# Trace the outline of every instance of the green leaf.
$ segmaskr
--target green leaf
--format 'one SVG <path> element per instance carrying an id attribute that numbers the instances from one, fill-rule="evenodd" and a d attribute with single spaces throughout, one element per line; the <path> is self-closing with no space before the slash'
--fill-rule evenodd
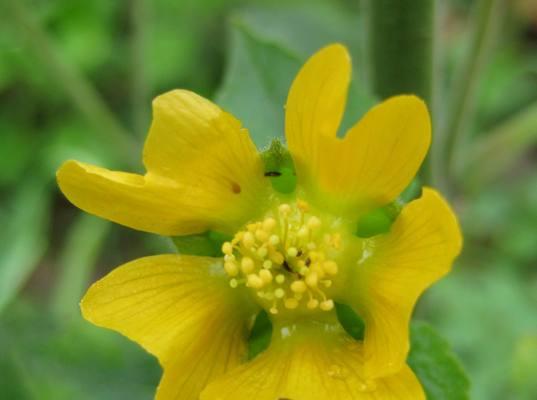
<path id="1" fill-rule="evenodd" d="M 351 54 L 358 54 L 359 38 L 355 15 L 347 13 L 337 6 L 324 4 L 310 3 L 306 6 L 251 8 L 241 11 L 232 20 L 230 44 L 230 55 L 223 84 L 216 96 L 216 102 L 241 120 L 250 133 L 258 148 L 263 149 L 267 147 L 273 138 L 284 139 L 284 107 L 289 89 L 296 74 L 305 60 L 322 47 L 330 43 L 341 42 L 348 46 Z M 373 98 L 365 90 L 355 73 L 349 92 L 346 112 L 340 130 L 340 134 L 356 122 L 359 116 L 373 104 Z M 354 58 L 356 70 L 360 70 L 359 57 Z"/>
<path id="2" fill-rule="evenodd" d="M 243 125 L 249 129 L 252 137 L 258 148 L 265 148 L 275 136 L 283 139 L 284 124 L 283 119 L 283 107 L 285 103 L 286 94 L 294 76 L 300 67 L 300 62 L 298 58 L 276 44 L 265 41 L 255 36 L 236 20 L 232 26 L 231 39 L 231 53 L 226 75 L 223 85 L 216 97 L 216 101 L 225 109 L 233 114 L 242 121 Z"/>
<path id="3" fill-rule="evenodd" d="M 461 365 L 447 343 L 429 324 L 422 322 L 414 322 L 411 327 L 411 351 L 409 356 L 408 363 L 417 375 L 425 389 L 428 400 L 465 400 L 469 399 L 469 395 L 470 383 Z"/>
<path id="4" fill-rule="evenodd" d="M 3 227 L 0 239 L 0 312 L 17 294 L 36 267 L 44 254 L 48 246 L 48 232 L 51 191 L 48 179 L 40 176 L 35 176 L 21 184 L 8 206 L 9 212 L 2 216 L 1 220 Z"/>
<path id="5" fill-rule="evenodd" d="M 66 236 L 66 242 L 60 254 L 58 263 L 61 270 L 52 301 L 52 310 L 59 320 L 79 312 L 78 304 L 87 286 L 98 258 L 105 243 L 112 226 L 110 222 L 101 219 L 85 213 L 80 213 L 74 223 L 70 226 Z"/>

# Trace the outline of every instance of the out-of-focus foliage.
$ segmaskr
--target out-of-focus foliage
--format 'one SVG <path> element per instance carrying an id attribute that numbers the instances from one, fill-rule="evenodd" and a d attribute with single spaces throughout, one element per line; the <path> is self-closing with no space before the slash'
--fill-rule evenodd
<path id="1" fill-rule="evenodd" d="M 178 86 L 212 97 L 242 120 L 260 147 L 267 146 L 271 137 L 283 135 L 283 107 L 288 86 L 303 60 L 325 43 L 342 40 L 352 51 L 355 72 L 344 127 L 348 127 L 374 101 L 364 90 L 361 21 L 358 1 L 210 0 L 143 0 L 74 2 L 63 0 L 8 0 L 0 2 L 0 224 L 0 396 L 7 399 L 150 399 L 161 372 L 155 359 L 119 335 L 92 327 L 80 319 L 77 304 L 87 285 L 115 266 L 141 255 L 172 251 L 169 243 L 158 237 L 130 231 L 80 214 L 62 198 L 55 187 L 54 172 L 64 159 L 74 158 L 115 168 L 140 169 L 139 154 L 129 146 L 139 149 L 149 123 L 151 97 Z M 507 1 L 498 31 L 476 82 L 476 95 L 467 126 L 469 143 L 463 143 L 454 199 L 465 234 L 465 251 L 452 273 L 420 302 L 419 317 L 431 323 L 450 342 L 472 380 L 471 398 L 476 400 L 537 399 L 537 235 L 537 180 L 535 155 L 537 139 L 537 6 L 533 0 Z M 473 1 L 443 1 L 439 30 L 442 56 L 439 60 L 440 110 L 444 109 L 468 41 Z"/>

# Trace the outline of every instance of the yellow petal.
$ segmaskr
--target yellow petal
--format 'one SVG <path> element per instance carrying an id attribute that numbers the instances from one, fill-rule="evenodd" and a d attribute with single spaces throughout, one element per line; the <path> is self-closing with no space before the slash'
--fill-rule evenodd
<path id="1" fill-rule="evenodd" d="M 328 198 L 337 204 L 338 209 L 343 205 L 355 211 L 359 207 L 377 207 L 393 201 L 411 181 L 426 155 L 430 142 L 430 120 L 426 105 L 415 96 L 399 96 L 391 98 L 370 110 L 359 122 L 348 131 L 343 139 L 335 137 L 344 109 L 351 70 L 349 54 L 342 45 L 332 45 L 321 50 L 309 59 L 298 74 L 291 88 L 286 109 L 286 136 L 289 148 L 294 160 L 299 184 L 314 198 L 325 203 Z"/>
<path id="2" fill-rule="evenodd" d="M 430 119 L 426 105 L 423 101 L 414 96 L 397 96 L 389 99 L 373 108 L 354 126 L 348 131 L 344 139 L 334 138 L 322 138 L 321 145 L 324 151 L 311 170 L 318 171 L 316 178 L 319 192 L 328 194 L 353 208 L 362 206 L 377 207 L 393 201 L 413 179 L 425 157 L 430 144 L 431 130 Z"/>
<path id="3" fill-rule="evenodd" d="M 238 121 L 209 101 L 188 91 L 176 90 L 157 97 L 154 102 L 154 118 L 144 150 L 144 162 L 148 172 L 144 176 L 112 171 L 82 163 L 68 162 L 61 167 L 57 175 L 59 186 L 68 199 L 83 210 L 101 217 L 132 228 L 164 235 L 181 235 L 201 232 L 210 229 L 231 233 L 261 209 L 268 185 L 263 175 L 262 161 L 246 130 L 241 127 Z"/>
<path id="4" fill-rule="evenodd" d="M 455 216 L 446 202 L 435 190 L 425 188 L 421 198 L 412 202 L 404 208 L 392 227 L 391 232 L 377 240 L 371 247 L 372 254 L 358 265 L 350 282 L 348 301 L 364 319 L 366 326 L 364 344 L 366 363 L 366 373 L 368 377 L 386 376 L 399 370 L 404 365 L 409 349 L 409 323 L 414 306 L 422 292 L 449 271 L 456 256 L 460 253 L 462 242 L 460 230 Z"/>
<path id="5" fill-rule="evenodd" d="M 293 157 L 298 177 L 303 180 L 309 178 L 314 162 L 324 150 L 320 146 L 320 136 L 335 137 L 343 115 L 351 72 L 351 64 L 350 57 L 345 47 L 339 44 L 333 44 L 322 49 L 312 56 L 301 69 L 291 86 L 286 105 L 285 126 L 285 133 L 289 149 Z"/>
<path id="6" fill-rule="evenodd" d="M 425 396 L 420 384 L 410 369 L 406 366 L 396 375 L 373 381 L 368 381 L 364 378 L 363 369 L 364 357 L 362 345 L 351 338 L 336 325 L 327 327 L 323 325 L 307 327 L 303 323 L 299 326 L 284 328 L 284 337 L 277 331 L 269 348 L 249 363 L 240 366 L 209 384 L 201 395 L 200 400 L 274 400 L 281 399 L 304 400 L 325 400 L 329 399 L 350 400 L 424 400 Z"/>
<path id="7" fill-rule="evenodd" d="M 171 255 L 163 255 L 138 259 L 117 268 L 90 288 L 82 301 L 81 306 L 84 317 L 96 325 L 116 330 L 142 346 L 149 352 L 157 356 L 165 372 L 158 389 L 157 400 L 197 400 L 200 392 L 207 382 L 240 363 L 245 355 L 247 340 L 247 322 L 252 311 L 247 308 L 237 292 L 230 288 L 221 273 L 220 260 L 213 258 Z"/>

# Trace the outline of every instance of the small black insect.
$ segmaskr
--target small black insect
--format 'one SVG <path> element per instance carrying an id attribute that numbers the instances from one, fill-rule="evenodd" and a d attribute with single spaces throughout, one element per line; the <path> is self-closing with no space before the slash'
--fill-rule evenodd
<path id="1" fill-rule="evenodd" d="M 300 248 L 300 251 L 299 249 L 296 256 L 299 257 L 303 254 L 303 252 Z"/>
<path id="2" fill-rule="evenodd" d="M 305 264 L 308 268 L 311 264 L 311 259 L 308 257 L 305 261 Z"/>
<path id="3" fill-rule="evenodd" d="M 281 173 L 277 171 L 269 171 L 265 172 L 264 176 L 269 177 L 276 177 L 281 176 Z"/>

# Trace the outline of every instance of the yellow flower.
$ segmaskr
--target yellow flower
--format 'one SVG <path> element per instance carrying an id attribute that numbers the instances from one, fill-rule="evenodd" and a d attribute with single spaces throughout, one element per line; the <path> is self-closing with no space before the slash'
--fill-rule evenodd
<path id="1" fill-rule="evenodd" d="M 132 228 L 164 235 L 187 235 L 213 230 L 233 237 L 222 245 L 222 257 L 216 258 L 171 254 L 143 258 L 120 266 L 90 288 L 81 305 L 84 317 L 97 325 L 113 329 L 134 340 L 159 359 L 164 373 L 155 398 L 162 400 L 260 400 L 389 399 L 414 400 L 426 398 L 420 384 L 405 362 L 409 348 L 408 325 L 415 302 L 425 289 L 448 272 L 461 247 L 461 237 L 454 213 L 436 191 L 426 187 L 421 197 L 405 206 L 387 233 L 363 239 L 355 235 L 359 218 L 395 200 L 415 175 L 430 145 L 430 119 L 424 102 L 413 96 L 396 96 L 371 109 L 342 139 L 335 137 L 344 109 L 351 70 L 350 59 L 345 47 L 335 44 L 322 49 L 307 61 L 292 84 L 286 107 L 285 134 L 298 179 L 295 191 L 285 194 L 273 190 L 256 147 L 238 121 L 209 101 L 182 89 L 157 97 L 153 104 L 153 121 L 143 153 L 146 175 L 111 171 L 75 161 L 67 161 L 57 173 L 60 188 L 71 202 L 88 212 Z M 269 348 L 249 362 L 245 357 L 248 337 L 254 316 L 263 309 L 269 313 L 274 328 Z M 353 340 L 338 323 L 334 303 L 349 304 L 365 321 L 364 341 Z"/>

